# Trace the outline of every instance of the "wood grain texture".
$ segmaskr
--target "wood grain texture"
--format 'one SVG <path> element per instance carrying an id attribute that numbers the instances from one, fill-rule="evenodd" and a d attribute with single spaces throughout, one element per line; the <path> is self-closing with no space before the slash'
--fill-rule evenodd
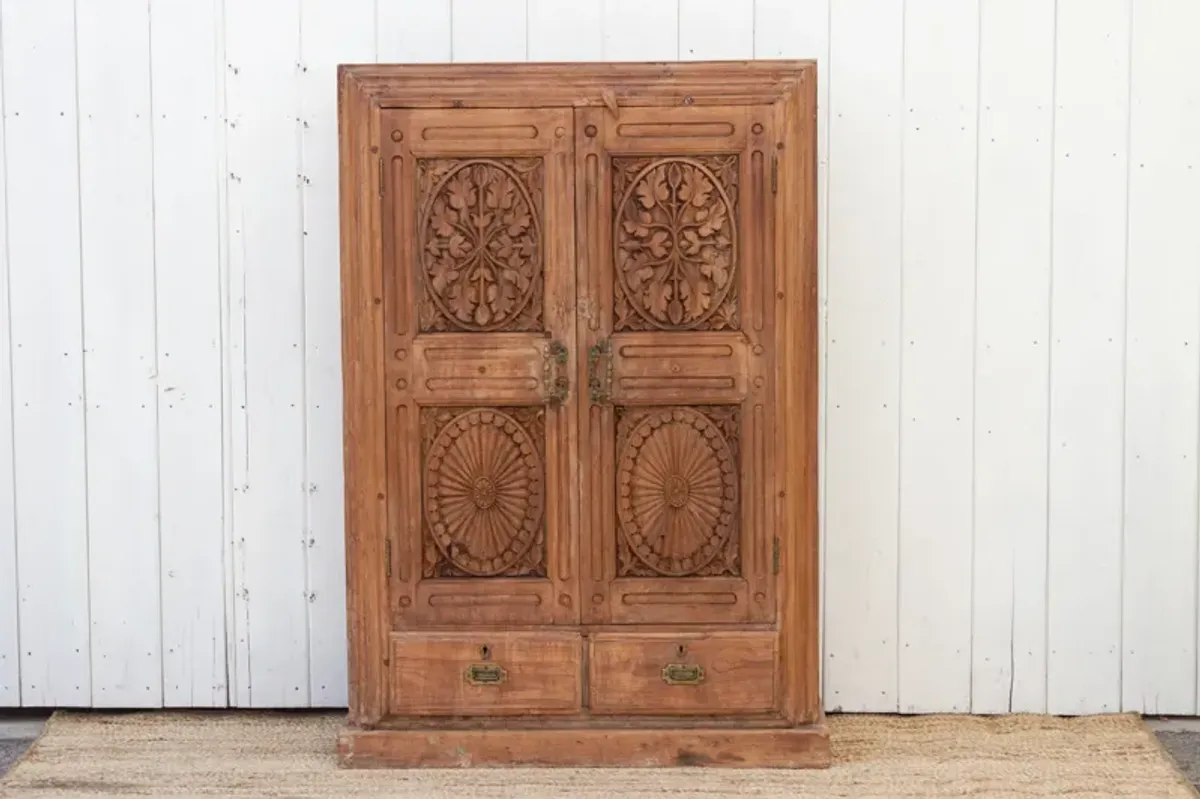
<path id="1" fill-rule="evenodd" d="M 576 407 L 570 379 L 575 361 L 575 277 L 569 266 L 574 245 L 571 113 L 568 109 L 436 109 L 384 112 L 380 169 L 383 176 L 385 279 L 384 311 L 388 326 L 386 373 L 389 408 L 390 534 L 391 605 L 395 630 L 443 624 L 576 623 L 573 523 L 576 512 Z M 419 426 L 423 443 L 414 448 L 412 436 Z"/>
<path id="2" fill-rule="evenodd" d="M 516 716 L 577 712 L 582 704 L 583 643 L 580 634 L 547 632 L 526 633 L 483 631 L 455 633 L 403 633 L 392 636 L 392 654 L 391 713 L 407 715 L 468 716 Z"/>
<path id="3" fill-rule="evenodd" d="M 765 463 L 774 457 L 773 392 L 778 349 L 764 270 L 774 266 L 774 206 L 768 198 L 777 187 L 775 123 L 770 106 L 740 106 L 626 107 L 617 99 L 615 109 L 577 111 L 577 145 L 581 192 L 577 209 L 581 240 L 590 242 L 579 258 L 587 295 L 579 303 L 589 325 L 580 348 L 588 350 L 591 424 L 580 428 L 590 451 L 600 450 L 600 470 L 582 499 L 599 531 L 590 530 L 593 584 L 588 619 L 631 623 L 769 620 L 774 613 L 771 583 L 764 572 L 773 534 L 766 506 L 776 500 L 762 491 Z M 691 607 L 676 600 L 684 592 L 710 598 Z M 603 561 L 616 555 L 615 574 Z"/>
<path id="4" fill-rule="evenodd" d="M 378 653 L 379 618 L 403 631 L 385 660 L 395 708 L 351 711 L 352 725 L 399 733 L 407 718 L 441 712 L 519 715 L 544 708 L 575 715 L 585 736 L 594 732 L 566 690 L 585 691 L 585 678 L 520 685 L 516 696 L 468 712 L 455 671 L 431 665 L 486 652 L 477 636 L 524 642 L 549 633 L 546 625 L 638 624 L 595 644 L 591 681 L 604 713 L 669 713 L 743 718 L 748 732 L 767 718 L 795 725 L 796 742 L 821 739 L 817 660 L 816 394 L 817 342 L 815 66 L 783 62 L 748 69 L 768 79 L 730 103 L 724 91 L 745 76 L 738 65 L 558 65 L 549 87 L 545 65 L 474 67 L 345 67 L 342 84 L 361 91 L 358 112 L 385 105 L 382 128 L 357 142 L 380 149 L 343 167 L 374 190 L 343 204 L 344 239 L 378 236 L 383 248 L 384 360 L 365 363 L 388 398 L 387 443 L 402 463 L 379 496 L 392 519 L 370 518 L 386 552 L 348 540 L 350 585 L 370 584 L 370 596 L 351 595 L 351 633 Z M 651 691 L 646 663 L 686 637 L 713 676 L 693 694 Z M 539 335 L 562 347 L 560 366 L 543 359 L 543 389 L 571 376 L 565 397 L 547 396 L 544 414 L 534 405 Z M 539 670 L 581 666 L 564 652 L 538 660 L 514 642 L 513 657 Z M 667 727 L 661 745 L 701 738 L 707 748 L 727 746 L 707 733 Z M 514 539 L 505 529 L 545 507 L 545 544 L 536 525 Z M 383 761 L 436 756 L 388 752 L 400 738 L 351 738 L 372 742 Z M 384 211 L 379 232 L 355 219 L 355 200 Z M 721 750 L 696 762 L 755 761 L 757 753 Z M 551 756 L 561 762 L 605 762 L 606 755 L 566 750 Z M 669 673 L 671 683 L 695 679 L 685 652 Z M 743 632 L 683 633 L 707 622 L 741 625 Z M 574 610 L 572 582 L 583 573 L 583 610 Z M 456 89 L 431 108 L 430 97 L 451 78 Z M 515 765 L 531 756 L 511 750 L 490 754 Z M 377 669 L 352 668 L 352 680 L 382 678 Z M 420 691 L 433 674 L 437 698 L 414 698 Z M 361 257 L 349 249 L 343 268 L 362 271 Z M 508 674 L 485 664 L 479 670 L 493 683 Z M 575 107 L 573 119 L 548 108 L 557 101 Z M 380 572 L 390 579 L 392 601 L 380 596 Z M 380 702 L 378 686 L 350 692 Z M 656 626 L 659 639 L 630 637 Z M 629 765 L 628 749 L 611 755 Z"/>
<path id="5" fill-rule="evenodd" d="M 807 58 L 823 65 L 817 72 L 818 188 L 818 307 L 820 311 L 818 414 L 819 418 L 818 465 L 821 566 L 820 594 L 824 605 L 828 548 L 825 544 L 826 528 L 826 457 L 828 369 L 828 303 L 830 282 L 828 267 L 829 238 L 830 108 L 832 103 L 830 58 L 832 34 L 831 17 L 834 10 L 832 0 L 754 0 L 754 53 L 756 58 Z M 824 650 L 826 615 L 822 606 L 820 639 Z M 822 686 L 827 663 L 822 658 Z M 767 485 L 769 492 L 774 493 L 774 485 Z"/>
<path id="6" fill-rule="evenodd" d="M 342 334 L 342 346 L 348 630 L 349 716 L 352 723 L 371 724 L 385 713 L 387 596 L 383 559 L 387 532 L 386 401 L 384 358 L 383 280 L 380 241 L 379 177 L 371 147 L 378 148 L 378 115 L 372 101 L 349 72 L 339 68 L 339 106 Z"/>
<path id="7" fill-rule="evenodd" d="M 339 737 L 338 748 L 340 765 L 352 768 L 526 766 L 666 767 L 711 766 L 735 768 L 827 768 L 831 763 L 828 732 L 823 724 L 785 729 L 692 730 L 665 732 L 660 729 L 576 729 L 529 731 L 348 731 Z"/>
<path id="8" fill-rule="evenodd" d="M 818 374 L 817 169 L 816 126 L 817 83 L 815 66 L 806 66 L 778 108 L 781 149 L 777 200 L 776 271 L 779 360 L 783 377 L 779 382 L 779 428 L 783 439 L 779 473 L 786 481 L 781 487 L 776 528 L 780 537 L 779 597 L 781 672 L 784 716 L 800 724 L 818 723 L 821 712 L 819 683 L 819 545 L 817 477 Z"/>
<path id="9" fill-rule="evenodd" d="M 772 711 L 776 706 L 775 685 L 776 633 L 714 633 L 697 635 L 681 632 L 677 634 L 636 635 L 598 634 L 589 638 L 589 708 L 594 714 L 665 715 L 683 714 L 734 715 Z M 688 681 L 693 675 L 692 669 L 697 669 L 694 684 Z"/>

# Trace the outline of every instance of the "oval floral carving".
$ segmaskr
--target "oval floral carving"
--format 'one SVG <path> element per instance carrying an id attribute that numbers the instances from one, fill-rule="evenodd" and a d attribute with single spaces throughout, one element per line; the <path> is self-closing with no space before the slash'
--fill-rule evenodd
<path id="1" fill-rule="evenodd" d="M 543 467 L 537 450 L 523 427 L 509 415 L 493 410 L 471 410 L 459 415 L 445 425 L 432 444 L 426 463 L 425 513 L 434 542 L 452 565 L 473 576 L 493 576 L 503 573 L 523 557 L 536 540 L 544 509 Z"/>
<path id="2" fill-rule="evenodd" d="M 425 204 L 420 222 L 423 270 L 430 297 L 444 315 L 466 330 L 485 331 L 497 330 L 517 317 L 529 302 L 541 270 L 540 224 L 534 202 L 516 175 L 502 164 L 483 159 L 458 163 L 443 176 Z"/>
<path id="3" fill-rule="evenodd" d="M 632 553 L 649 568 L 662 576 L 686 576 L 703 568 L 723 550 L 734 530 L 738 504 L 738 473 L 731 449 L 717 426 L 702 414 L 686 407 L 652 411 L 630 432 L 619 458 L 617 481 L 619 526 Z"/>
<path id="4" fill-rule="evenodd" d="M 720 306 L 734 282 L 736 266 L 736 225 L 731 216 L 732 203 L 718 179 L 704 165 L 689 159 L 665 159 L 648 164 L 629 183 L 619 203 L 618 229 L 613 236 L 618 277 L 635 312 L 654 327 L 693 327 L 707 320 Z"/>

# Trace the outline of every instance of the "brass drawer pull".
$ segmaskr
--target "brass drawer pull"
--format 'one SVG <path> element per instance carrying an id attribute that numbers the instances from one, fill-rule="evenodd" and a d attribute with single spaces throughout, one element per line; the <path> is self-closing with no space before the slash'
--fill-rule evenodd
<path id="1" fill-rule="evenodd" d="M 668 664 L 662 670 L 662 680 L 669 685 L 698 685 L 704 681 L 704 668 L 698 665 Z"/>
<path id="2" fill-rule="evenodd" d="M 468 683 L 475 686 L 496 685 L 502 684 L 507 678 L 507 672 L 498 665 L 491 663 L 478 663 L 468 666 L 465 672 L 465 678 Z"/>

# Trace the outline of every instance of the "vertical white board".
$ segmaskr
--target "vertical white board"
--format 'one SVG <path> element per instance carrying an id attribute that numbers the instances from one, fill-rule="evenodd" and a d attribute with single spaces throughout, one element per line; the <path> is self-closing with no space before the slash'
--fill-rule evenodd
<path id="1" fill-rule="evenodd" d="M 377 0 L 376 20 L 377 28 L 377 57 L 380 62 L 438 62 L 451 60 L 451 0 Z"/>
<path id="2" fill-rule="evenodd" d="M 302 0 L 300 104 L 304 244 L 306 457 L 307 467 L 307 545 L 309 622 L 310 705 L 340 707 L 347 703 L 346 625 L 340 299 L 339 194 L 336 73 L 338 63 L 361 63 L 375 60 L 376 32 L 373 0 Z"/>
<path id="3" fill-rule="evenodd" d="M 824 596 L 826 545 L 825 491 L 827 358 L 828 227 L 829 147 L 829 40 L 830 0 L 756 0 L 754 8 L 754 57 L 762 59 L 790 58 L 815 59 L 817 63 L 818 98 L 817 118 L 818 194 L 818 306 L 820 310 L 819 363 L 819 395 L 818 462 L 820 545 L 820 592 Z M 825 619 L 823 600 L 820 618 L 820 632 L 823 650 Z M 824 673 L 825 660 L 822 656 L 821 668 Z"/>
<path id="4" fill-rule="evenodd" d="M 10 332 L 11 308 L 8 275 L 9 271 L 7 237 L 7 206 L 5 192 L 0 192 L 0 434 L 0 707 L 20 706 L 20 675 L 16 522 L 14 475 L 11 337 Z M 2 64 L 0 64 L 0 119 L 4 114 Z M 5 152 L 4 127 L 0 124 L 0 156 Z M 5 165 L 0 157 L 0 186 L 4 183 Z"/>
<path id="5" fill-rule="evenodd" d="M 269 4 L 232 3 L 225 6 L 228 188 L 231 286 L 234 425 L 234 582 L 237 670 L 236 705 L 259 707 L 301 707 L 309 704 L 309 668 L 305 451 L 305 309 L 300 187 L 299 56 L 300 33 L 299 0 L 283 0 Z"/>
<path id="6" fill-rule="evenodd" d="M 829 277 L 828 282 L 825 521 L 826 532 L 825 641 L 825 704 L 832 710 L 882 712 L 898 710 L 897 625 L 900 341 L 902 198 L 903 4 L 879 4 L 870 0 L 834 0 L 830 8 L 830 77 L 828 241 Z"/>
<path id="7" fill-rule="evenodd" d="M 6 0 L 0 5 L 5 111 L 6 174 L 13 410 L 22 703 L 29 706 L 86 706 L 92 703 L 89 644 L 88 547 L 79 218 L 79 193 L 74 10 L 71 3 Z"/>
<path id="8" fill-rule="evenodd" d="M 567 4 L 559 0 L 528 0 L 528 54 L 531 61 L 600 61 L 602 56 L 602 10 L 605 0 L 575 0 Z"/>
<path id="9" fill-rule="evenodd" d="M 752 58 L 754 53 L 755 23 L 755 0 L 679 0 L 679 59 L 684 60 L 735 60 Z"/>
<path id="10" fill-rule="evenodd" d="M 1061 714 L 1113 712 L 1120 708 L 1124 397 L 1123 374 L 1128 134 L 1130 0 L 1059 0 L 1057 34 L 1051 341 L 1048 580 L 1048 711 Z"/>
<path id="11" fill-rule="evenodd" d="M 162 696 L 158 513 L 157 369 L 148 7 L 144 0 L 122 0 L 105 4 L 81 3 L 76 7 L 83 324 L 86 408 L 92 703 L 95 707 L 161 707 Z"/>
<path id="12" fill-rule="evenodd" d="M 902 273 L 902 318 L 899 533 L 899 704 L 902 712 L 964 712 L 969 709 L 971 688 L 971 609 L 975 260 L 975 230 L 979 0 L 910 0 L 905 4 Z"/>
<path id="13" fill-rule="evenodd" d="M 150 7 L 150 34 L 153 125 L 154 229 L 157 306 L 160 528 L 162 619 L 163 703 L 170 707 L 219 707 L 227 705 L 225 568 L 222 391 L 222 344 L 219 185 L 223 182 L 219 151 L 224 138 L 217 79 L 225 64 L 216 62 L 219 21 L 210 6 L 190 4 Z"/>
<path id="14" fill-rule="evenodd" d="M 603 34 L 603 59 L 607 61 L 671 61 L 679 58 L 679 11 L 678 0 L 604 0 L 602 24 Z"/>
<path id="15" fill-rule="evenodd" d="M 975 476 L 972 671 L 972 711 L 981 713 L 1040 712 L 1045 711 L 1046 613 L 1046 515 L 1049 355 L 1050 244 L 1054 45 L 1054 7 L 1039 0 L 983 0 L 981 11 L 975 354 Z"/>
<path id="16" fill-rule="evenodd" d="M 1187 715 L 1197 712 L 1196 644 L 1197 426 L 1200 403 L 1200 189 L 1200 52 L 1195 45 L 1195 32 L 1200 29 L 1200 6 L 1189 0 L 1162 0 L 1156 3 L 1135 3 L 1133 12 L 1130 144 L 1126 367 L 1123 652 L 1122 711 Z"/>
<path id="17" fill-rule="evenodd" d="M 460 62 L 524 61 L 528 58 L 527 41 L 526 0 L 452 0 L 452 16 L 451 25 L 453 61 Z"/>

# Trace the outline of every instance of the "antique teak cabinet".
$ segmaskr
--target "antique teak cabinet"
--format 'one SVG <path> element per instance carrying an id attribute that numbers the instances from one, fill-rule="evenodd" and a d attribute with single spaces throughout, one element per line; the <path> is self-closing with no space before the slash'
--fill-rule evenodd
<path id="1" fill-rule="evenodd" d="M 339 71 L 345 468 L 349 643 L 349 724 L 338 742 L 345 766 L 598 765 L 827 766 L 830 753 L 818 689 L 816 86 L 813 62 L 758 61 L 737 63 L 405 65 L 343 66 Z"/>

